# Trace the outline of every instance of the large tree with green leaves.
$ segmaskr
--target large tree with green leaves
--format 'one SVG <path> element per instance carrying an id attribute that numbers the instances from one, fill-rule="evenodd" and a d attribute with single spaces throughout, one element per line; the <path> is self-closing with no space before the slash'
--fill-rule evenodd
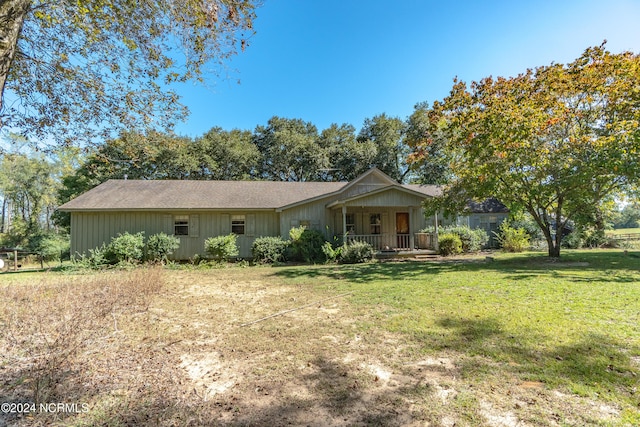
<path id="1" fill-rule="evenodd" d="M 251 36 L 256 0 L 74 0 L 3 0 L 0 4 L 0 128 L 13 128 L 28 136 L 55 138 L 57 142 L 72 142 L 78 138 L 88 140 L 96 136 L 111 137 L 114 130 L 169 126 L 187 113 L 175 93 L 166 89 L 168 84 L 190 80 L 202 81 L 208 73 L 221 71 L 228 58 L 243 49 Z"/>
<path id="2" fill-rule="evenodd" d="M 251 179 L 257 175 L 260 164 L 260 153 L 253 143 L 253 135 L 250 131 L 236 130 L 226 131 L 218 127 L 214 127 L 195 141 L 194 150 L 197 156 L 199 164 L 199 176 L 192 174 L 190 178 L 195 179 L 236 180 Z"/>
<path id="3" fill-rule="evenodd" d="M 374 166 L 387 174 L 399 182 L 403 182 L 409 171 L 406 163 L 406 159 L 409 152 L 405 139 L 405 123 L 400 119 L 396 117 L 390 117 L 383 113 L 365 120 L 356 140 L 362 144 L 368 143 L 375 147 L 374 157 L 368 167 Z"/>
<path id="4" fill-rule="evenodd" d="M 258 178 L 263 179 L 281 181 L 313 181 L 318 179 L 323 170 L 327 169 L 328 161 L 325 150 L 318 150 L 318 132 L 316 126 L 310 122 L 306 122 L 300 119 L 291 119 L 274 116 L 268 122 L 267 126 L 257 126 L 254 135 L 254 143 L 262 156 L 262 163 Z"/>
<path id="5" fill-rule="evenodd" d="M 632 53 L 611 54 L 602 46 L 587 49 L 581 57 L 566 65 L 554 64 L 533 69 L 512 78 L 487 78 L 469 85 L 456 81 L 450 94 L 443 102 L 437 102 L 425 113 L 428 131 L 423 139 L 413 142 L 413 162 L 429 161 L 429 146 L 442 132 L 447 136 L 443 148 L 451 174 L 442 198 L 434 199 L 431 209 L 444 207 L 451 211 L 460 211 L 469 198 L 480 199 L 494 195 L 512 209 L 523 209 L 532 215 L 546 238 L 550 257 L 560 256 L 561 230 L 571 221 L 582 221 L 597 218 L 601 203 L 640 178 L 640 56 Z"/>
<path id="6" fill-rule="evenodd" d="M 333 124 L 321 132 L 318 141 L 318 152 L 324 152 L 328 161 L 328 168 L 321 171 L 321 180 L 326 181 L 350 181 L 368 170 L 374 162 L 377 152 L 377 148 L 374 142 L 370 140 L 357 140 L 355 129 L 352 125 L 346 124 L 339 125 Z"/>

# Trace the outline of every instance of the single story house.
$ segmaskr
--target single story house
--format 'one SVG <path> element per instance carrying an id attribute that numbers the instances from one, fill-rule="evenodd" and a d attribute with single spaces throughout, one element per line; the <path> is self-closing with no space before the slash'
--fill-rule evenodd
<path id="1" fill-rule="evenodd" d="M 328 238 L 339 236 L 344 240 L 365 240 L 379 250 L 390 249 L 412 250 L 416 247 L 415 234 L 421 229 L 433 224 L 433 219 L 425 218 L 421 202 L 440 193 L 438 186 L 400 184 L 379 170 L 374 168 L 350 182 L 277 182 L 263 181 L 109 180 L 63 205 L 58 209 L 71 213 L 71 254 L 88 254 L 88 250 L 101 246 L 120 233 L 144 231 L 146 236 L 162 232 L 180 238 L 180 249 L 173 255 L 174 259 L 188 259 L 204 252 L 204 241 L 210 237 L 232 233 L 236 234 L 241 257 L 251 257 L 251 247 L 255 238 L 262 236 L 281 236 L 287 240 L 291 228 L 301 226 L 320 231 Z"/>

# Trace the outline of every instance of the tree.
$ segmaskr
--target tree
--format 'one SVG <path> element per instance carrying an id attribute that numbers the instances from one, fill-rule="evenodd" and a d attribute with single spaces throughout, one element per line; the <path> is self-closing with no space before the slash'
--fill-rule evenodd
<path id="1" fill-rule="evenodd" d="M 636 228 L 640 227 L 640 200 L 635 200 L 630 203 L 624 206 L 619 213 L 619 217 L 617 219 L 614 224 L 614 228 Z"/>
<path id="2" fill-rule="evenodd" d="M 326 170 L 322 171 L 321 180 L 326 181 L 350 181 L 363 173 L 370 168 L 377 153 L 377 149 L 373 141 L 368 140 L 360 141 L 356 140 L 355 128 L 349 124 L 338 125 L 333 123 L 330 127 L 322 131 L 318 140 L 319 150 L 324 150 L 329 162 L 329 166 Z"/>
<path id="3" fill-rule="evenodd" d="M 567 65 L 557 64 L 536 68 L 512 78 L 486 78 L 469 86 L 456 80 L 450 95 L 441 102 L 434 103 L 428 113 L 428 126 L 432 137 L 438 129 L 446 133 L 445 151 L 452 175 L 445 188 L 444 196 L 433 200 L 430 208 L 446 207 L 448 211 L 460 211 L 469 198 L 481 199 L 494 195 L 512 209 L 522 208 L 532 215 L 546 238 L 550 257 L 559 257 L 562 231 L 569 222 L 596 215 L 601 203 L 640 179 L 640 57 L 632 53 L 611 54 L 602 46 L 587 49 L 581 57 Z M 413 162 L 428 161 L 428 149 L 423 142 L 413 142 Z"/>
<path id="4" fill-rule="evenodd" d="M 0 156 L 0 197 L 2 197 L 2 212 L 0 228 L 0 233 L 5 233 L 2 244 L 10 246 L 26 246 L 30 241 L 31 237 L 52 230 L 51 216 L 56 206 L 56 195 L 58 187 L 57 174 L 58 165 L 49 160 L 41 153 L 8 153 Z"/>
<path id="5" fill-rule="evenodd" d="M 20 129 L 26 136 L 55 137 L 58 142 L 70 143 L 79 138 L 88 140 L 96 136 L 110 137 L 114 130 L 169 126 L 174 120 L 184 118 L 186 111 L 175 93 L 165 89 L 168 84 L 190 80 L 203 81 L 205 72 L 220 71 L 227 59 L 245 47 L 251 34 L 256 0 L 186 0 L 179 2 L 172 0 L 59 0 L 3 0 L 0 4 L 0 128 Z"/>
<path id="6" fill-rule="evenodd" d="M 401 183 L 409 172 L 405 160 L 409 154 L 408 147 L 405 142 L 405 125 L 403 121 L 398 118 L 389 117 L 383 113 L 370 119 L 366 119 L 360 132 L 357 138 L 357 142 L 364 143 L 371 142 L 376 148 L 375 155 L 367 169 L 374 166 Z"/>
<path id="7" fill-rule="evenodd" d="M 300 119 L 288 119 L 275 116 L 268 120 L 267 126 L 258 126 L 254 133 L 254 142 L 262 156 L 262 163 L 259 177 L 263 179 L 282 181 L 310 181 L 317 180 L 321 171 L 327 169 L 329 163 L 325 151 L 318 149 L 318 132 L 316 126 L 309 122 L 305 122 Z"/>
<path id="8" fill-rule="evenodd" d="M 252 141 L 253 137 L 252 132 L 239 130 L 225 131 L 218 127 L 214 127 L 195 142 L 195 151 L 199 159 L 200 179 L 229 180 L 235 180 L 250 179 L 256 175 L 259 168 L 260 153 Z"/>
<path id="9" fill-rule="evenodd" d="M 419 152 L 409 154 L 408 157 L 409 168 L 415 176 L 415 181 L 424 184 L 442 184 L 446 182 L 448 178 L 449 170 L 445 150 L 446 136 L 442 126 L 439 126 L 437 122 L 433 125 L 431 121 L 429 104 L 426 102 L 422 102 L 415 105 L 414 111 L 407 121 L 406 134 L 406 142 L 408 146 L 415 147 L 420 147 Z M 414 156 L 421 160 L 418 162 L 413 162 Z"/>

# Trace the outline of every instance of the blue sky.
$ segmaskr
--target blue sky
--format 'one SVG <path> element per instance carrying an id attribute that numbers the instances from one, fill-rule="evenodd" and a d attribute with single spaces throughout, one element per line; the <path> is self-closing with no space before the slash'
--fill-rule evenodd
<path id="1" fill-rule="evenodd" d="M 176 127 L 177 134 L 197 137 L 216 125 L 228 130 L 236 128 L 252 130 L 274 116 L 303 119 L 314 124 L 321 130 L 335 123 L 350 123 L 359 131 L 365 119 L 382 113 L 406 119 L 417 102 L 442 99 L 450 91 L 454 76 L 468 82 L 488 76 L 513 76 L 532 67 L 573 61 L 588 47 L 598 45 L 606 38 L 608 50 L 616 53 L 628 50 L 640 53 L 640 0 L 444 1 L 390 0 L 264 0 L 264 5 L 257 10 L 256 31 L 247 50 L 230 61 L 228 78 L 212 78 L 209 87 L 188 84 L 176 88 L 191 111 L 190 119 Z"/>

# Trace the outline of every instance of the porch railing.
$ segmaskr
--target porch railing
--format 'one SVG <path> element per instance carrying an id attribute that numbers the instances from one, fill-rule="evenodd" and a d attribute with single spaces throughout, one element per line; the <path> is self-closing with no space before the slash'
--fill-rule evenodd
<path id="1" fill-rule="evenodd" d="M 347 236 L 347 243 L 350 243 L 356 241 L 369 243 L 373 248 L 379 250 L 385 247 L 384 242 L 387 236 L 382 234 L 368 235 L 359 235 L 351 234 Z"/>
<path id="2" fill-rule="evenodd" d="M 411 238 L 410 234 L 386 234 L 364 235 L 347 235 L 347 242 L 357 241 L 361 241 L 369 243 L 377 250 L 402 250 L 425 249 L 434 249 L 435 238 L 433 233 L 415 233 L 413 241 L 413 249 L 411 243 Z"/>
<path id="3" fill-rule="evenodd" d="M 411 243 L 410 234 L 371 234 L 367 235 L 347 235 L 347 242 L 358 241 L 368 242 L 375 250 L 391 250 L 398 249 L 411 250 Z"/>

